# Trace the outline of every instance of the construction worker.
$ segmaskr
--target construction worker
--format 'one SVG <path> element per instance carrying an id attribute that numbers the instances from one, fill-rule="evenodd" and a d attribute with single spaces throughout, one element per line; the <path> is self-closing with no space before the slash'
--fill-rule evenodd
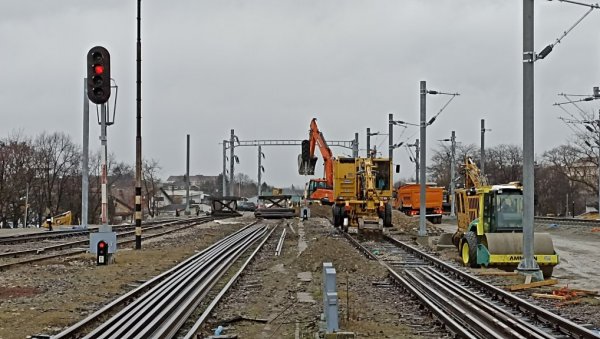
<path id="1" fill-rule="evenodd" d="M 49 231 L 53 231 L 52 226 L 52 216 L 49 214 L 48 213 L 46 220 L 47 226 L 48 224 L 48 229 Z"/>

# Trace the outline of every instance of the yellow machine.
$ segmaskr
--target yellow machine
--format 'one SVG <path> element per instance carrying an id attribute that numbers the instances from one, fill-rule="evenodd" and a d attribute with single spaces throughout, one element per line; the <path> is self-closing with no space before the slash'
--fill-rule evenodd
<path id="1" fill-rule="evenodd" d="M 523 190 L 519 181 L 501 185 L 488 185 L 486 178 L 481 175 L 479 170 L 470 158 L 466 158 L 463 170 L 465 187 L 456 191 L 455 198 L 458 227 L 457 231 L 453 236 L 453 241 L 458 249 L 464 265 L 473 267 L 484 266 L 492 266 L 513 271 L 522 259 L 523 245 L 522 226 L 523 204 Z M 534 256 L 545 277 L 551 277 L 554 266 L 559 263 L 559 256 L 555 253 L 550 235 L 546 233 L 534 233 Z"/>
<path id="2" fill-rule="evenodd" d="M 71 211 L 67 211 L 67 212 L 62 213 L 52 217 L 52 225 L 54 226 L 67 225 L 72 225 L 72 215 Z M 46 222 L 42 223 L 42 227 L 48 228 L 48 224 Z"/>
<path id="3" fill-rule="evenodd" d="M 333 163 L 334 180 L 333 185 L 333 192 L 335 199 L 335 203 L 332 208 L 334 226 L 341 227 L 346 231 L 355 233 L 369 229 L 381 230 L 383 226 L 392 227 L 392 207 L 390 203 L 393 190 L 391 164 L 390 160 L 386 158 L 336 158 Z"/>

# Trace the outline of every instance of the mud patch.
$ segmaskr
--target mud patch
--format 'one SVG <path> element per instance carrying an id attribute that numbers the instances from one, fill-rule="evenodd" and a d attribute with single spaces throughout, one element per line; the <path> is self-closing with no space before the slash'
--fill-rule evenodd
<path id="1" fill-rule="evenodd" d="M 29 287 L 0 287 L 0 299 L 10 299 L 24 297 L 30 297 L 37 294 L 41 293 L 40 289 Z"/>

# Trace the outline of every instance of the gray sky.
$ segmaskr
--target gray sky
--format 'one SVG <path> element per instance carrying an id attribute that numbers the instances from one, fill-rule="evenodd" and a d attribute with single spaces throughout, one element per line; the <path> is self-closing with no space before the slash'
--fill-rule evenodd
<path id="1" fill-rule="evenodd" d="M 185 172 L 185 134 L 191 134 L 191 173 L 215 175 L 221 171 L 221 142 L 233 127 L 240 139 L 305 139 L 311 118 L 316 116 L 322 132 L 328 140 L 349 140 L 359 131 L 361 148 L 365 147 L 365 128 L 387 133 L 387 113 L 395 113 L 395 119 L 416 122 L 419 116 L 419 81 L 426 80 L 430 89 L 461 93 L 428 129 L 428 146 L 436 146 L 436 139 L 447 138 L 454 129 L 460 142 L 479 144 L 481 117 L 492 131 L 486 134 L 486 145 L 522 144 L 522 25 L 521 0 L 423 0 L 358 1 L 325 0 L 217 1 L 180 0 L 142 2 L 143 156 L 161 161 L 163 177 Z M 98 1 L 82 0 L 41 1 L 37 0 L 4 0 L 0 2 L 0 41 L 3 67 L 0 94 L 2 109 L 1 137 L 20 130 L 31 137 L 44 130 L 66 132 L 81 144 L 82 79 L 85 75 L 85 56 L 90 47 L 101 44 L 111 51 L 112 74 L 119 86 L 116 123 L 109 128 L 109 148 L 121 161 L 135 163 L 135 83 L 136 1 L 114 0 Z M 536 63 L 536 150 L 539 154 L 566 141 L 571 132 L 557 117 L 566 115 L 552 105 L 560 92 L 587 94 L 600 83 L 598 66 L 600 25 L 600 11 L 594 11 L 545 59 Z M 538 52 L 553 41 L 585 12 L 585 8 L 560 2 L 536 1 L 535 47 Z M 307 180 L 297 174 L 298 147 L 264 147 L 265 181 L 277 185 L 300 184 Z M 256 148 L 238 148 L 241 165 L 235 169 L 256 177 Z M 402 167 L 401 177 L 410 177 L 414 171 L 403 148 L 394 152 Z M 395 129 L 396 142 L 418 138 L 417 128 Z M 430 95 L 428 99 L 428 118 L 437 112 L 447 99 Z M 99 147 L 99 126 L 91 125 L 91 147 Z M 373 137 L 372 144 L 384 149 L 387 137 Z M 598 112 L 598 103 L 581 106 Z M 334 155 L 350 153 L 334 147 Z"/>

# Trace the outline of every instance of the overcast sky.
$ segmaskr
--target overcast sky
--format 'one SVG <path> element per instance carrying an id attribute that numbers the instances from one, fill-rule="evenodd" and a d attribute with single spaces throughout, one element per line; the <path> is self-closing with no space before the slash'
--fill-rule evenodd
<path id="1" fill-rule="evenodd" d="M 366 1 L 303 0 L 289 1 L 176 0 L 142 2 L 142 115 L 143 157 L 159 160 L 163 176 L 185 173 L 185 134 L 191 134 L 191 174 L 217 175 L 222 170 L 221 141 L 228 138 L 232 127 L 241 140 L 306 138 L 311 118 L 317 116 L 320 129 L 328 140 L 351 140 L 358 131 L 362 150 L 365 146 L 365 129 L 387 133 L 388 112 L 397 119 L 417 123 L 419 116 L 419 81 L 425 80 L 429 89 L 461 93 L 428 129 L 428 153 L 439 139 L 447 138 L 454 129 L 460 142 L 479 144 L 481 117 L 492 131 L 486 134 L 486 145 L 522 144 L 522 0 L 378 0 Z M 103 45 L 111 52 L 112 76 L 119 86 L 116 123 L 109 128 L 109 149 L 120 161 L 135 163 L 135 119 L 136 1 L 110 0 L 4 0 L 0 2 L 0 36 L 2 75 L 0 82 L 1 137 L 18 130 L 31 137 L 43 131 L 63 131 L 82 144 L 82 88 L 87 50 L 96 45 Z M 600 86 L 600 10 L 593 11 L 547 58 L 536 63 L 536 154 L 565 143 L 571 132 L 557 117 L 566 115 L 551 104 L 561 100 L 557 93 L 591 94 L 593 86 Z M 539 1 L 535 3 L 535 45 L 538 52 L 557 38 L 581 17 L 587 8 L 560 2 Z M 278 186 L 303 183 L 307 179 L 297 174 L 297 157 L 300 147 L 262 147 L 266 156 L 264 180 Z M 256 177 L 257 148 L 253 147 L 237 148 L 241 164 L 235 169 Z M 404 149 L 397 149 L 394 156 L 402 165 L 401 177 L 411 177 L 414 170 Z M 395 128 L 396 142 L 418 139 L 418 128 Z M 446 101 L 446 97 L 428 96 L 428 117 L 434 115 Z M 90 147 L 99 148 L 99 125 L 91 125 Z M 387 136 L 373 137 L 372 144 L 383 150 L 387 144 Z M 597 112 L 600 105 L 588 102 L 581 107 Z M 334 155 L 351 154 L 345 149 L 333 148 Z"/>

